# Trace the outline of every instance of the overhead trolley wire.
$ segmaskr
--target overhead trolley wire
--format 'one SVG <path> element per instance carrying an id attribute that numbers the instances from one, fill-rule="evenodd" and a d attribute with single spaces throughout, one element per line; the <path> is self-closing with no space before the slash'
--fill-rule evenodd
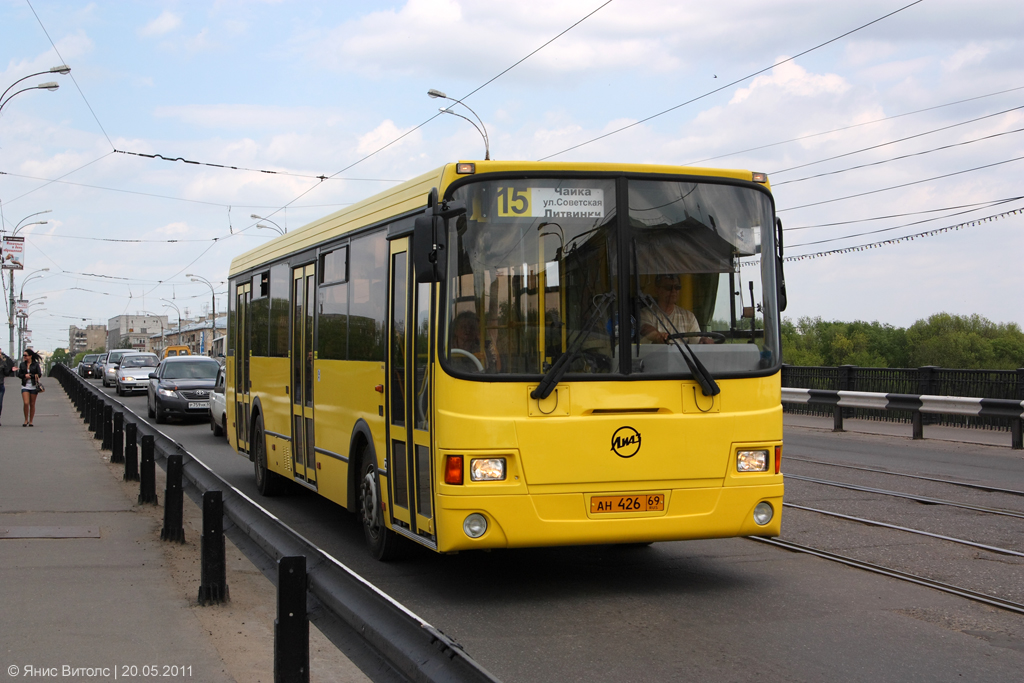
<path id="1" fill-rule="evenodd" d="M 787 208 L 776 210 L 776 213 L 806 208 L 850 199 L 915 185 L 968 173 L 1018 161 L 1024 159 L 1024 155 L 1010 159 L 950 173 L 910 182 L 855 194 Z"/>
<path id="2" fill-rule="evenodd" d="M 1024 109 L 1024 105 L 1022 105 L 991 114 L 945 126 L 924 132 L 873 145 L 841 154 L 802 164 L 785 169 L 769 172 L 769 176 L 776 175 L 856 154 L 936 133 L 1015 111 Z M 797 181 L 785 181 L 781 183 L 773 183 L 774 186 Z M 1001 133 L 987 137 L 993 137 L 1007 133 Z M 1018 132 L 1023 129 L 1019 129 L 1011 132 Z M 978 138 L 979 140 L 988 138 Z"/>
<path id="3" fill-rule="evenodd" d="M 777 183 L 773 183 L 773 187 L 844 173 L 850 171 L 881 165 L 895 161 L 925 155 L 987 140 L 1024 131 L 1024 127 L 1013 130 L 997 133 L 966 141 L 950 144 L 913 153 L 906 154 L 879 161 L 862 164 L 837 170 Z"/>
<path id="4" fill-rule="evenodd" d="M 68 74 L 100 129 L 112 149 L 114 149 L 113 143 L 78 83 L 73 72 Z M 29 7 L 54 50 L 62 64 L 67 64 L 58 49 L 34 8 L 30 0 L 25 0 Z"/>
<path id="5" fill-rule="evenodd" d="M 894 115 L 824 131 L 809 134 L 771 143 L 685 163 L 686 166 L 691 166 L 701 163 L 782 145 L 831 134 L 886 121 L 913 115 L 960 104 L 999 95 L 1024 89 L 1024 85 L 1013 88 L 955 101 Z"/>
<path id="6" fill-rule="evenodd" d="M 540 162 L 549 159 L 624 131 L 671 112 L 722 91 L 788 62 L 792 61 L 851 35 L 897 14 L 925 0 L 915 0 L 915 1 L 869 22 L 790 57 L 777 62 L 691 99 L 635 122 L 539 159 Z"/>
<path id="7" fill-rule="evenodd" d="M 829 223 L 784 228 L 785 232 L 853 224 L 922 214 L 927 213 L 934 213 L 971 207 L 984 208 L 1021 199 L 1024 199 L 1024 195 L 1013 197 L 932 209 L 859 219 Z"/>

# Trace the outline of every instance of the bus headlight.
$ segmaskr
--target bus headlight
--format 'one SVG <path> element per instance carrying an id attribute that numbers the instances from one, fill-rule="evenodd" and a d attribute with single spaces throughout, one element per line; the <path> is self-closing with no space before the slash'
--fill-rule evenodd
<path id="1" fill-rule="evenodd" d="M 756 505 L 752 516 L 756 524 L 763 526 L 767 524 L 772 520 L 774 512 L 773 508 L 770 503 L 763 501 Z"/>
<path id="2" fill-rule="evenodd" d="M 487 530 L 487 519 L 481 514 L 477 513 L 473 513 L 466 517 L 463 525 L 464 531 L 468 537 L 475 539 L 481 537 Z"/>
<path id="3" fill-rule="evenodd" d="M 470 470 L 472 481 L 498 481 L 505 480 L 506 476 L 506 462 L 505 458 L 477 458 L 471 459 Z"/>
<path id="4" fill-rule="evenodd" d="M 738 472 L 765 472 L 768 470 L 769 456 L 769 452 L 766 448 L 762 450 L 743 450 L 737 451 L 736 466 Z"/>

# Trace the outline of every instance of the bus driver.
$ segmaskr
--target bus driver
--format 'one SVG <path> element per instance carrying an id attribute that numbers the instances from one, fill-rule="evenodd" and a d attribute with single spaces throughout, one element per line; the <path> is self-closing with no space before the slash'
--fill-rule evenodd
<path id="1" fill-rule="evenodd" d="M 697 319 L 692 312 L 675 304 L 681 288 L 679 275 L 663 274 L 655 277 L 656 301 L 657 312 L 650 307 L 642 309 L 640 317 L 640 334 L 642 343 L 668 343 L 670 335 L 679 332 L 697 333 L 701 332 Z M 700 343 L 713 343 L 712 338 L 700 337 Z"/>

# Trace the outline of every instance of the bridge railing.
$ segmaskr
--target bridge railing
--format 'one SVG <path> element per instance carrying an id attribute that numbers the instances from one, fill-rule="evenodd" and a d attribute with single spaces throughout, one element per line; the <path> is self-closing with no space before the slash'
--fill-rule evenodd
<path id="1" fill-rule="evenodd" d="M 830 410 L 834 418 L 834 431 L 843 431 L 843 415 L 845 410 L 866 410 L 882 412 L 905 412 L 911 415 L 914 439 L 924 439 L 924 416 L 957 416 L 976 419 L 1004 419 L 1010 424 L 1012 449 L 1024 449 L 1024 400 L 989 398 L 853 391 L 782 387 L 782 401 L 785 409 L 797 406 L 814 406 Z"/>
<path id="2" fill-rule="evenodd" d="M 984 370 L 956 369 L 927 366 L 919 368 L 871 368 L 848 365 L 834 367 L 824 366 L 799 366 L 783 365 L 781 386 L 789 388 L 963 397 L 1024 401 L 1024 368 L 1015 370 Z M 785 412 L 823 416 L 833 416 L 841 422 L 842 418 L 857 418 L 893 422 L 912 422 L 917 419 L 926 424 L 1006 431 L 1015 429 L 1011 418 L 986 415 L 934 414 L 916 414 L 912 411 L 845 407 L 839 410 L 832 405 L 812 404 L 787 404 L 784 408 Z"/>

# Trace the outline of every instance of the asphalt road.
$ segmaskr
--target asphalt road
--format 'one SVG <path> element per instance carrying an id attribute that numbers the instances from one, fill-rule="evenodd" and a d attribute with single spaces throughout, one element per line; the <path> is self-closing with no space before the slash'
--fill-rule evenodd
<path id="1" fill-rule="evenodd" d="M 928 589 L 742 539 L 654 544 L 648 547 L 603 546 L 483 552 L 444 556 L 422 551 L 403 561 L 383 564 L 368 558 L 357 518 L 309 491 L 298 490 L 287 496 L 260 501 L 285 522 L 456 640 L 488 669 L 504 681 L 824 681 L 1018 681 L 1024 668 L 1024 617 Z M 1022 601 L 1019 558 L 989 559 L 989 553 L 786 509 L 782 537 L 914 571 L 927 570 L 977 589 Z M 1010 449 L 824 432 L 799 427 L 786 430 L 786 455 L 1024 488 L 1024 459 Z M 959 514 L 929 506 L 795 481 L 787 483 L 787 500 L 877 519 L 883 514 L 903 525 L 946 529 L 950 535 L 981 534 L 986 542 L 1019 549 L 1024 520 L 993 521 L 977 513 Z M 250 462 L 213 436 L 207 424 L 171 423 L 160 428 L 247 495 L 257 498 Z M 784 471 L 959 499 L 994 495 L 951 491 L 948 487 L 789 461 L 784 455 Z M 145 397 L 120 399 L 145 421 Z"/>

